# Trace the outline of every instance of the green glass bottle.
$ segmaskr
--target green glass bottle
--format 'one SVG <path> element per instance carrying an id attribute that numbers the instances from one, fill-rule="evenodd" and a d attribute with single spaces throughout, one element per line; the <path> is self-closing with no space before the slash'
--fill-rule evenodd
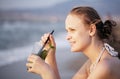
<path id="1" fill-rule="evenodd" d="M 40 55 L 40 56 L 44 61 L 46 57 L 48 53 L 48 51 L 47 50 L 43 50 Z"/>
<path id="2" fill-rule="evenodd" d="M 44 61 L 48 53 L 48 51 L 52 48 L 53 48 L 55 47 L 50 44 L 49 43 L 50 48 L 48 50 L 44 50 L 44 48 L 49 40 L 50 34 L 52 35 L 54 31 L 53 29 L 52 31 L 49 35 L 47 39 L 40 50 L 39 51 L 37 55 L 40 56 Z"/>

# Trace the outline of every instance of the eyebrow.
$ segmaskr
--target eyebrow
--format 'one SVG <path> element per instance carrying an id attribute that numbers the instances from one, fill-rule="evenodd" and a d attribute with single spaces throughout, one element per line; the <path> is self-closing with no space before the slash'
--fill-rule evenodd
<path id="1" fill-rule="evenodd" d="M 71 30 L 75 30 L 75 28 L 68 27 L 67 29 L 66 27 L 66 31 Z"/>

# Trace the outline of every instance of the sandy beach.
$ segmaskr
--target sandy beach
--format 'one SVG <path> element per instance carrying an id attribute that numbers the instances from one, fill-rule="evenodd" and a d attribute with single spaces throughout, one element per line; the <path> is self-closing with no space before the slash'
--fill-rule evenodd
<path id="1" fill-rule="evenodd" d="M 22 61 L 14 62 L 14 63 L 4 66 L 0 67 L 0 79 L 40 79 L 40 77 L 35 75 L 36 74 L 27 73 L 26 66 L 25 65 L 26 61 L 24 60 Z"/>
<path id="2" fill-rule="evenodd" d="M 67 53 L 64 49 L 64 51 L 59 51 L 57 54 L 57 59 L 59 71 L 60 71 L 61 79 L 71 79 L 71 78 L 80 67 L 86 60 L 86 57 L 83 55 L 81 54 L 77 55 L 79 54 L 75 54 L 68 52 Z M 38 75 L 30 73 L 27 72 L 25 64 L 26 64 L 26 60 L 27 58 L 21 61 L 16 62 L 0 67 L 0 79 L 40 79 L 42 78 Z"/>

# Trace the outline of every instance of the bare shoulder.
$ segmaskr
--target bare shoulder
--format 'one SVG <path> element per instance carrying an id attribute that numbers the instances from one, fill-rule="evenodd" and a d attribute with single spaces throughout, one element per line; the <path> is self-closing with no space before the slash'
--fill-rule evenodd
<path id="1" fill-rule="evenodd" d="M 114 74 L 116 70 L 119 70 L 120 72 L 120 67 L 119 69 L 120 65 L 120 59 L 119 59 L 116 57 L 110 57 L 112 58 L 107 58 L 102 60 L 98 65 L 98 69 L 97 67 L 98 70 L 104 69 L 102 70 L 106 73 L 110 73 L 109 74 L 114 72 Z"/>
<path id="2" fill-rule="evenodd" d="M 120 69 L 119 66 L 120 68 L 120 60 L 118 58 L 114 57 L 111 58 L 102 60 L 97 66 L 95 70 L 92 75 L 94 78 L 99 79 L 119 79 L 120 77 L 120 71 L 119 73 Z"/>
<path id="3" fill-rule="evenodd" d="M 88 76 L 87 71 L 88 67 L 90 64 L 91 63 L 89 59 L 88 59 L 78 71 L 73 77 L 72 79 L 87 79 Z"/>

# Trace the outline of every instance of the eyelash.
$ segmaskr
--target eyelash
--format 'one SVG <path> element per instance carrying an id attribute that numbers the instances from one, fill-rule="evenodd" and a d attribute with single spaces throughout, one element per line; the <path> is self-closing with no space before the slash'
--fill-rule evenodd
<path id="1" fill-rule="evenodd" d="M 69 32 L 74 32 L 75 30 L 76 29 L 69 28 L 69 29 L 65 31 Z"/>
<path id="2" fill-rule="evenodd" d="M 72 30 L 72 32 L 76 30 L 74 29 L 70 29 L 71 32 Z"/>

